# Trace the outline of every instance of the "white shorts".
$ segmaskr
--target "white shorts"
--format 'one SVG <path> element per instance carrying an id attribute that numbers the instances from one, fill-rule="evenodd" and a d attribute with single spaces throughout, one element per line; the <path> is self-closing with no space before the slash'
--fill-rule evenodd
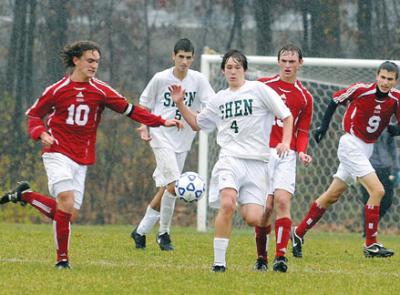
<path id="1" fill-rule="evenodd" d="M 346 133 L 340 139 L 337 153 L 340 163 L 337 171 L 334 176 L 350 185 L 356 181 L 356 179 L 367 175 L 375 171 L 370 162 L 369 159 L 372 154 L 373 150 L 373 143 L 366 143 L 352 134 Z"/>
<path id="2" fill-rule="evenodd" d="M 164 148 L 153 148 L 154 155 L 156 160 L 157 166 L 153 174 L 153 178 L 155 181 L 157 187 L 165 186 L 172 182 L 177 180 L 181 174 L 183 169 L 186 157 L 188 152 L 177 153 L 170 149 Z"/>
<path id="3" fill-rule="evenodd" d="M 282 189 L 288 192 L 293 195 L 295 190 L 296 170 L 296 152 L 291 149 L 286 157 L 282 158 L 279 157 L 275 148 L 270 148 L 270 159 L 268 165 L 268 170 L 270 182 L 269 194 L 273 194 L 276 189 Z"/>
<path id="4" fill-rule="evenodd" d="M 267 163 L 262 161 L 236 158 L 234 157 L 224 156 L 218 160 L 213 169 L 210 182 L 209 199 L 209 206 L 215 208 L 219 208 L 220 204 L 220 198 L 219 194 L 222 189 L 227 188 L 233 188 L 238 192 L 237 201 L 240 204 L 258 204 L 262 206 L 265 206 L 267 192 L 268 192 L 268 168 Z"/>
<path id="5" fill-rule="evenodd" d="M 52 197 L 56 198 L 58 194 L 67 191 L 74 191 L 74 208 L 79 210 L 82 204 L 85 185 L 85 179 L 87 170 L 87 166 L 78 164 L 66 156 L 60 153 L 44 153 L 42 157 L 48 180 L 48 186 L 50 194 Z"/>

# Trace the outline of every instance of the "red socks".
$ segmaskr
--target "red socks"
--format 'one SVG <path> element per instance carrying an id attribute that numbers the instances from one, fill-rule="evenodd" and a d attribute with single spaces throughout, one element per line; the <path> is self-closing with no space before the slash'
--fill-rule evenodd
<path id="1" fill-rule="evenodd" d="M 68 252 L 70 233 L 70 224 L 71 214 L 62 211 L 58 209 L 55 212 L 53 224 L 54 228 L 55 240 L 57 252 L 57 261 L 68 260 Z"/>
<path id="2" fill-rule="evenodd" d="M 270 225 L 266 227 L 260 227 L 256 226 L 255 229 L 255 234 L 257 252 L 257 256 L 264 258 L 266 262 L 267 260 L 267 245 L 268 235 L 270 234 L 271 230 L 271 225 Z"/>
<path id="3" fill-rule="evenodd" d="M 292 223 L 290 218 L 285 217 L 283 218 L 277 219 L 275 222 L 275 226 L 276 248 L 276 257 L 283 256 L 285 256 L 286 250 L 287 252 L 287 247 L 290 236 L 290 231 Z"/>
<path id="4" fill-rule="evenodd" d="M 307 231 L 313 227 L 320 219 L 327 209 L 323 208 L 322 208 L 314 201 L 311 206 L 309 211 L 305 217 L 298 226 L 296 230 L 296 234 L 301 238 L 303 238 L 303 237 Z"/>
<path id="5" fill-rule="evenodd" d="M 369 205 L 365 205 L 364 209 L 365 211 L 365 220 L 366 232 L 365 230 L 366 236 L 366 245 L 367 247 L 374 243 L 378 243 L 376 238 L 378 233 L 379 213 L 380 206 Z"/>
<path id="6" fill-rule="evenodd" d="M 54 219 L 54 215 L 56 210 L 56 204 L 57 204 L 55 199 L 45 196 L 35 192 L 26 192 L 22 194 L 21 198 L 24 202 L 25 201 L 37 209 L 43 214 L 48 217 L 52 219 Z"/>

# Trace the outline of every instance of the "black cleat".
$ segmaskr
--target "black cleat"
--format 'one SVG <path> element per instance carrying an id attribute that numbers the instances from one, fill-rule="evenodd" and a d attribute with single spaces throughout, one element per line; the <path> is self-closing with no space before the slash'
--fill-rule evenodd
<path id="1" fill-rule="evenodd" d="M 138 233 L 137 232 L 137 227 L 132 231 L 131 236 L 131 238 L 134 240 L 136 249 L 145 249 L 146 247 L 146 235 L 141 235 Z"/>
<path id="2" fill-rule="evenodd" d="M 212 268 L 212 272 L 216 272 L 214 273 L 221 272 L 225 272 L 226 270 L 226 266 L 220 265 L 213 265 Z"/>
<path id="3" fill-rule="evenodd" d="M 170 251 L 174 250 L 174 248 L 171 241 L 170 236 L 168 232 L 166 232 L 162 234 L 158 234 L 156 240 L 159 245 L 160 249 L 164 251 Z"/>
<path id="4" fill-rule="evenodd" d="M 376 243 L 373 244 L 367 247 L 365 245 L 363 252 L 365 257 L 390 257 L 394 255 L 394 251 L 390 249 L 385 248 L 382 244 Z"/>
<path id="5" fill-rule="evenodd" d="M 253 268 L 256 271 L 267 271 L 268 267 L 267 261 L 263 257 L 259 257 L 256 262 Z"/>
<path id="6" fill-rule="evenodd" d="M 56 269 L 72 269 L 72 268 L 69 263 L 68 260 L 62 260 L 58 262 L 57 262 L 55 266 Z"/>
<path id="7" fill-rule="evenodd" d="M 273 264 L 273 270 L 276 272 L 286 272 L 288 268 L 287 263 L 287 258 L 283 256 L 279 256 L 275 258 Z"/>
<path id="8" fill-rule="evenodd" d="M 16 203 L 19 202 L 22 206 L 26 206 L 27 202 L 26 202 L 21 199 L 21 195 L 26 192 L 31 192 L 30 186 L 28 182 L 24 181 L 20 181 L 22 182 L 18 182 L 18 185 L 14 190 L 7 193 L 2 197 L 0 199 L 0 204 L 4 204 L 10 202 Z"/>
<path id="9" fill-rule="evenodd" d="M 302 244 L 304 243 L 304 239 L 299 237 L 296 233 L 296 231 L 297 227 L 292 227 L 290 237 L 292 241 L 292 252 L 294 257 L 298 258 L 302 258 Z"/>

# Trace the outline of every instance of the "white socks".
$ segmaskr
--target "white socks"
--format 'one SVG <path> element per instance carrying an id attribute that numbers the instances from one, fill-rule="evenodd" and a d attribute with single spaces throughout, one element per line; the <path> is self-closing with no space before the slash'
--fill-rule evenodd
<path id="1" fill-rule="evenodd" d="M 215 237 L 214 240 L 214 265 L 226 266 L 226 252 L 228 247 L 229 241 L 229 239 L 225 238 L 219 238 Z"/>
<path id="2" fill-rule="evenodd" d="M 160 212 L 157 211 L 148 206 L 145 215 L 142 219 L 137 228 L 136 232 L 141 235 L 145 235 L 150 232 L 159 219 L 160 217 Z"/>
<path id="3" fill-rule="evenodd" d="M 175 196 L 170 193 L 166 190 L 165 191 L 161 200 L 160 217 L 160 224 L 159 233 L 162 234 L 166 232 L 168 232 L 169 233 L 175 206 L 176 198 Z"/>

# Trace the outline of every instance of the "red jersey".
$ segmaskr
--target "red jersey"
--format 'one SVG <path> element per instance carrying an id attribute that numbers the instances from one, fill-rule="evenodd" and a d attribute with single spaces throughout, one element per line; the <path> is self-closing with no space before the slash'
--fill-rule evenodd
<path id="1" fill-rule="evenodd" d="M 292 113 L 294 126 L 290 148 L 298 152 L 306 152 L 308 143 L 308 136 L 311 123 L 312 113 L 312 96 L 306 88 L 297 80 L 293 83 L 285 82 L 281 80 L 279 75 L 272 77 L 259 78 L 259 80 L 275 90 L 280 96 Z M 281 120 L 275 117 L 274 123 L 272 127 L 270 138 L 270 147 L 275 148 L 278 144 L 282 142 L 283 130 L 283 124 Z"/>
<path id="2" fill-rule="evenodd" d="M 158 116 L 153 115 L 142 108 L 129 104 L 125 98 L 112 88 L 105 83 L 95 78 L 91 79 L 87 82 L 78 82 L 72 81 L 69 77 L 65 77 L 47 88 L 30 109 L 25 113 L 28 117 L 28 127 L 29 133 L 34 140 L 38 140 L 41 134 L 46 131 L 52 135 L 55 139 L 55 143 L 49 148 L 43 148 L 43 152 L 56 152 L 64 154 L 76 162 L 83 165 L 89 165 L 95 163 L 95 153 L 96 133 L 101 117 L 102 113 L 106 107 L 111 109 L 115 112 L 128 115 L 132 119 L 150 126 L 156 127 L 164 124 L 165 120 Z M 42 120 L 47 116 L 46 123 Z"/>
<path id="3" fill-rule="evenodd" d="M 372 143 L 376 142 L 379 136 L 389 123 L 393 114 L 397 117 L 398 122 L 400 122 L 399 101 L 400 97 L 400 93 L 396 88 L 389 91 L 388 96 L 380 99 L 376 95 L 377 87 L 376 83 L 369 84 L 359 83 L 355 83 L 347 88 L 340 90 L 334 94 L 333 99 L 336 103 L 344 104 L 348 103 L 346 111 L 343 120 L 343 128 L 345 132 L 353 134 L 362 140 L 367 143 Z"/>

